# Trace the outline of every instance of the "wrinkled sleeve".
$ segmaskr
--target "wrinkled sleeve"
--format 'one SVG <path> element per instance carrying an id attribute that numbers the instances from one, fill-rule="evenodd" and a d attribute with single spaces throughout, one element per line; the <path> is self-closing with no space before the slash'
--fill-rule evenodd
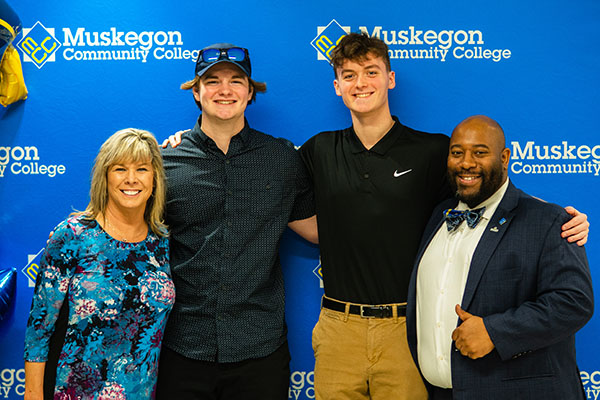
<path id="1" fill-rule="evenodd" d="M 306 143 L 302 145 L 298 151 L 303 162 L 305 167 L 306 172 L 309 176 L 309 179 L 314 179 L 314 171 L 313 156 L 316 138 L 317 137 L 313 137 L 306 142 Z"/>
<path id="2" fill-rule="evenodd" d="M 32 362 L 43 362 L 47 361 L 49 341 L 51 336 L 54 331 L 55 323 L 62 305 L 66 297 L 70 280 L 75 270 L 76 262 L 76 237 L 70 225 L 65 221 L 56 228 L 42 255 L 35 286 L 30 313 L 25 334 L 25 345 L 24 360 Z"/>

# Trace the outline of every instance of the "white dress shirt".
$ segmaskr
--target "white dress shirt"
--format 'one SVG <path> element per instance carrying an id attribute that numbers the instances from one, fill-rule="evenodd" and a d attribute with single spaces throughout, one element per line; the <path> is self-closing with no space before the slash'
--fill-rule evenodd
<path id="1" fill-rule="evenodd" d="M 472 256 L 491 218 L 504 195 L 508 186 L 508 180 L 489 198 L 474 208 L 486 207 L 481 219 L 476 227 L 471 229 L 464 220 L 455 231 L 448 232 L 445 221 L 441 226 L 426 249 L 418 267 L 416 295 L 416 304 L 418 352 L 419 366 L 426 380 L 432 385 L 443 388 L 452 388 L 451 365 L 452 332 L 457 327 L 458 317 L 455 311 L 455 305 L 461 303 L 470 267 Z M 468 206 L 460 201 L 456 210 L 466 210 Z"/>

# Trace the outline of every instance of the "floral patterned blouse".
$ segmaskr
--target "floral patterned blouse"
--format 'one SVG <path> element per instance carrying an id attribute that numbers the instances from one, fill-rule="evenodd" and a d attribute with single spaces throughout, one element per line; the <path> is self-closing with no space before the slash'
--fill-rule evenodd
<path id="1" fill-rule="evenodd" d="M 49 342 L 59 312 L 66 295 L 68 304 L 68 317 L 66 333 L 58 361 L 54 399 L 147 399 L 154 398 L 160 347 L 167 318 L 175 299 L 175 293 L 169 267 L 167 238 L 157 236 L 150 231 L 145 240 L 138 243 L 121 242 L 110 237 L 96 222 L 73 216 L 60 224 L 56 229 L 43 255 L 37 278 L 25 339 L 25 361 L 46 362 L 49 349 Z"/>

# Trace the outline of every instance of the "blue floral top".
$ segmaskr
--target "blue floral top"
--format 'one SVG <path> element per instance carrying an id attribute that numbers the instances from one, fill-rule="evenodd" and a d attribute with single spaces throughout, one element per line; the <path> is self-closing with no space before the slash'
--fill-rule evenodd
<path id="1" fill-rule="evenodd" d="M 88 221 L 80 217 L 71 217 L 57 227 L 42 257 L 26 331 L 25 348 L 25 361 L 46 362 L 49 349 L 49 342 L 59 312 L 66 295 L 68 303 L 68 318 L 66 334 L 58 362 L 54 399 L 149 399 L 154 397 L 161 340 L 168 315 L 174 302 L 175 294 L 169 267 L 168 240 L 149 231 L 147 238 L 139 243 L 121 242 L 112 238 L 94 221 Z"/>

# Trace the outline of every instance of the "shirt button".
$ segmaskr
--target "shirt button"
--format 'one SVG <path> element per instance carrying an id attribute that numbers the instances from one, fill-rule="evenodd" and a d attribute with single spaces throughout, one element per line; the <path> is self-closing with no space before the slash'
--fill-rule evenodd
<path id="1" fill-rule="evenodd" d="M 439 329 L 441 327 L 441 323 L 439 322 L 436 324 Z"/>
<path id="2" fill-rule="evenodd" d="M 223 256 L 225 258 L 229 258 L 230 254 L 229 256 L 229 253 L 224 253 Z"/>
<path id="3" fill-rule="evenodd" d="M 227 224 L 228 227 L 231 227 L 232 226 L 232 222 L 230 221 L 228 221 Z"/>
<path id="4" fill-rule="evenodd" d="M 230 190 L 227 190 L 226 194 L 227 192 L 227 195 L 231 195 L 234 193 Z"/>
<path id="5" fill-rule="evenodd" d="M 225 159 L 225 164 L 227 164 L 227 165 L 231 163 L 231 162 L 228 158 L 226 161 Z"/>
<path id="6" fill-rule="evenodd" d="M 443 356 L 439 356 L 438 359 L 441 361 L 443 361 L 444 357 Z"/>
<path id="7" fill-rule="evenodd" d="M 223 321 L 225 319 L 224 315 L 220 314 L 219 315 L 218 313 L 217 318 L 219 321 Z"/>
<path id="8" fill-rule="evenodd" d="M 271 185 L 269 184 L 267 184 L 266 187 L 267 190 L 271 188 Z"/>
<path id="9" fill-rule="evenodd" d="M 362 176 L 366 179 L 370 178 L 369 177 L 369 174 L 367 173 L 366 173 Z"/>

